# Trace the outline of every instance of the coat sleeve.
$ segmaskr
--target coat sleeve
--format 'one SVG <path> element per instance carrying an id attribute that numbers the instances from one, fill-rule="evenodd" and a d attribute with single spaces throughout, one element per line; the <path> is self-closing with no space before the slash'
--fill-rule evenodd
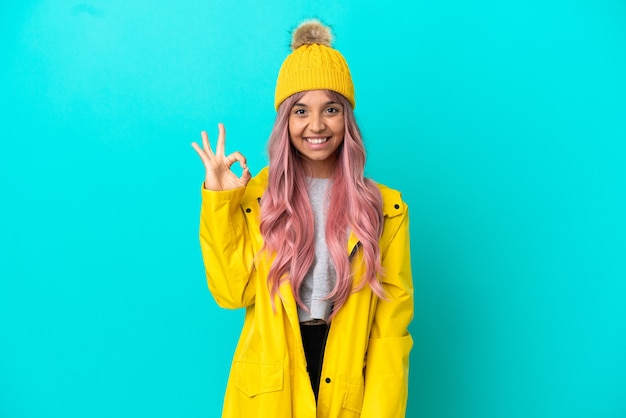
<path id="1" fill-rule="evenodd" d="M 408 390 L 409 355 L 413 345 L 413 340 L 407 329 L 414 315 L 414 302 L 410 255 L 409 225 L 408 208 L 403 201 L 404 209 L 401 214 L 400 225 L 382 254 L 382 265 L 384 269 L 383 287 L 385 292 L 385 298 L 378 301 L 370 337 L 366 359 L 364 400 L 361 418 L 405 418 Z"/>
<path id="2" fill-rule="evenodd" d="M 214 298 L 219 306 L 232 309 L 250 306 L 254 302 L 255 286 L 251 279 L 254 266 L 254 253 L 245 216 L 241 207 L 241 200 L 245 192 L 245 187 L 236 189 L 225 191 L 210 191 L 202 188 L 202 202 L 200 220 L 200 244 L 209 288 Z"/>

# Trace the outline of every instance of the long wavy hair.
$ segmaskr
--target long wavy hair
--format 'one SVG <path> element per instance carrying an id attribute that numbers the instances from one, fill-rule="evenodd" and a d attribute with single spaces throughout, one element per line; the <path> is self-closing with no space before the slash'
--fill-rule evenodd
<path id="1" fill-rule="evenodd" d="M 374 293 L 383 298 L 385 294 L 377 277 L 382 274 L 379 244 L 383 222 L 381 193 L 375 183 L 363 176 L 366 157 L 364 144 L 350 104 L 342 95 L 331 91 L 326 91 L 334 100 L 343 105 L 345 129 L 344 140 L 337 150 L 337 157 L 332 175 L 325 229 L 326 242 L 336 271 L 336 284 L 327 298 L 333 302 L 332 318 L 351 294 L 353 280 L 347 246 L 348 233 L 353 232 L 359 240 L 365 266 L 365 276 L 355 289 L 356 292 L 369 283 Z M 314 218 L 307 190 L 306 169 L 305 163 L 289 139 L 288 126 L 290 112 L 293 106 L 306 92 L 293 94 L 280 105 L 268 145 L 269 162 L 269 179 L 268 186 L 261 200 L 261 218 L 260 229 L 264 242 L 264 250 L 276 256 L 269 270 L 268 285 L 273 299 L 283 281 L 289 280 L 297 303 L 306 309 L 300 295 L 299 289 L 315 258 Z"/>

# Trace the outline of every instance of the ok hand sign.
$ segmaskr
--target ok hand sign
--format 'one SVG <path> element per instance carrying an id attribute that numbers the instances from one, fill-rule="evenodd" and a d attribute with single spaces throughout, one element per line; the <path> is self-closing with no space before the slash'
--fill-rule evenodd
<path id="1" fill-rule="evenodd" d="M 216 191 L 224 191 L 246 186 L 251 177 L 245 158 L 240 152 L 234 152 L 226 156 L 224 152 L 225 148 L 225 130 L 223 124 L 219 123 L 218 126 L 219 133 L 215 153 L 214 153 L 209 144 L 207 132 L 203 131 L 201 132 L 203 148 L 201 148 L 195 141 L 191 144 L 200 157 L 205 167 L 206 173 L 204 184 L 205 189 Z M 243 170 L 241 177 L 237 177 L 231 170 L 232 165 L 238 161 Z"/>

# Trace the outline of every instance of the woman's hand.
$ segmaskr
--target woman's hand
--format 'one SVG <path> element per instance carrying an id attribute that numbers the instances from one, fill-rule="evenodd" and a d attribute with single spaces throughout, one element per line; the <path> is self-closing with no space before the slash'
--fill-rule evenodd
<path id="1" fill-rule="evenodd" d="M 207 132 L 201 131 L 203 149 L 195 141 L 191 144 L 200 157 L 205 167 L 206 174 L 204 184 L 205 189 L 216 191 L 224 191 L 246 186 L 251 177 L 245 158 L 240 152 L 235 152 L 225 156 L 224 152 L 225 148 L 225 130 L 223 124 L 219 123 L 218 128 L 219 132 L 215 154 L 209 144 Z M 237 177 L 231 170 L 231 166 L 237 161 L 243 170 L 241 177 Z"/>

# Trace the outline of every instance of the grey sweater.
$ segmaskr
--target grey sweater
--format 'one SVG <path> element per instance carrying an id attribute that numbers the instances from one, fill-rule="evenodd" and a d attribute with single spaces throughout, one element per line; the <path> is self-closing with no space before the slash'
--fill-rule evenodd
<path id="1" fill-rule="evenodd" d="M 310 311 L 309 313 L 298 305 L 299 322 L 304 322 L 313 319 L 319 319 L 328 320 L 332 307 L 332 301 L 325 299 L 335 286 L 336 278 L 336 273 L 332 259 L 326 244 L 325 233 L 326 215 L 328 207 L 327 191 L 331 179 L 323 178 L 308 178 L 308 193 L 314 216 L 315 244 L 315 261 L 306 275 L 300 288 L 300 297 Z"/>

